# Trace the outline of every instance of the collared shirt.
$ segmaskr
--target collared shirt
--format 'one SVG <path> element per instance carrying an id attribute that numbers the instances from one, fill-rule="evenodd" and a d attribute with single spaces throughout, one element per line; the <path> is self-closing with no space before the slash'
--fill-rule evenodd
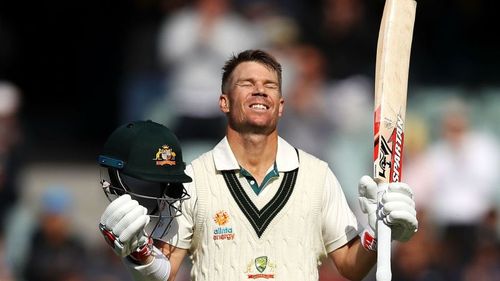
<path id="1" fill-rule="evenodd" d="M 323 242 L 328 253 L 342 246 L 358 234 L 360 228 L 354 215 L 348 206 L 343 192 L 337 180 L 332 171 L 329 168 L 325 180 L 321 215 Z M 231 150 L 226 137 L 217 144 L 213 150 L 213 158 L 216 170 L 221 171 L 234 170 L 243 188 L 256 207 L 259 209 L 263 208 L 273 197 L 277 193 L 280 184 L 279 180 L 270 181 L 262 191 L 257 195 L 252 188 L 241 172 L 240 166 Z M 188 192 L 191 196 L 190 200 L 185 201 L 182 207 L 183 215 L 177 219 L 179 223 L 178 233 L 169 233 L 161 239 L 167 242 L 171 241 L 175 241 L 175 245 L 180 248 L 189 249 L 195 223 L 196 203 L 197 199 L 196 188 L 193 182 L 185 185 Z M 297 153 L 294 147 L 281 138 L 278 138 L 278 145 L 276 159 L 276 167 L 281 179 L 285 172 L 291 171 L 299 167 L 299 161 Z M 186 172 L 188 175 L 193 176 L 193 169 L 191 165 L 187 165 Z M 339 229 L 344 230 L 347 225 L 355 230 L 344 234 Z"/>
<path id="2" fill-rule="evenodd" d="M 270 181 L 275 180 L 279 178 L 279 174 L 276 163 L 274 163 L 272 167 L 268 169 L 268 170 L 261 184 L 259 185 L 255 178 L 253 177 L 251 173 L 242 167 L 240 167 L 240 174 L 244 176 L 247 180 L 254 192 L 258 195 L 266 186 Z"/>
<path id="3" fill-rule="evenodd" d="M 296 152 L 294 147 L 280 137 L 278 137 L 278 142 L 276 160 L 276 165 L 279 172 L 284 172 L 291 171 L 299 167 L 299 163 Z M 217 144 L 213 151 L 214 155 L 214 162 L 217 170 L 221 171 L 224 170 L 239 170 L 240 166 L 237 161 L 232 151 L 226 137 Z"/>
<path id="4" fill-rule="evenodd" d="M 232 151 L 226 137 L 214 148 L 214 163 L 218 171 L 229 170 L 235 170 L 240 178 L 244 177 L 255 194 L 259 195 L 262 191 L 270 182 L 279 178 L 279 173 L 291 171 L 297 168 L 299 163 L 296 154 L 295 148 L 279 137 L 278 140 L 278 148 L 275 163 L 268 170 L 264 179 L 260 185 L 257 182 L 253 176 L 249 172 L 239 165 Z"/>
<path id="5" fill-rule="evenodd" d="M 286 172 L 293 171 L 299 167 L 299 162 L 295 148 L 279 136 L 275 164 L 279 178 L 274 178 L 266 183 L 265 188 L 260 189 L 259 192 L 255 192 L 250 181 L 245 177 L 245 173 L 241 173 L 241 168 L 234 155 L 226 138 L 222 139 L 215 147 L 213 150 L 214 163 L 217 170 L 222 171 L 234 170 L 243 188 L 258 208 L 262 207 L 270 201 L 277 192 L 279 188 L 281 176 Z M 192 173 L 190 165 L 188 169 L 187 173 Z M 271 166 L 268 171 L 269 171 L 274 167 Z"/>

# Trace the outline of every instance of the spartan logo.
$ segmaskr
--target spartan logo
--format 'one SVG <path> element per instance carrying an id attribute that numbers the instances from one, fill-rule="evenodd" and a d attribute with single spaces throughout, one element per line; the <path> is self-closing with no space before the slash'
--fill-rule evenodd
<path id="1" fill-rule="evenodd" d="M 402 161 L 402 151 L 404 135 L 404 121 L 399 113 L 398 116 L 397 125 L 391 137 L 393 146 L 392 152 L 393 150 L 392 160 L 394 164 L 393 169 L 391 169 L 391 177 L 393 182 L 399 182 L 401 177 Z"/>
<path id="2" fill-rule="evenodd" d="M 392 182 L 396 182 L 400 181 L 401 176 L 402 160 L 402 151 L 404 135 L 404 121 L 401 115 L 398 113 L 397 119 L 396 126 L 390 136 L 389 141 L 387 141 L 385 137 L 381 136 L 380 149 L 381 156 L 379 162 L 380 171 L 379 171 L 378 175 L 386 179 L 386 170 L 389 169 L 390 171 L 390 178 Z"/>

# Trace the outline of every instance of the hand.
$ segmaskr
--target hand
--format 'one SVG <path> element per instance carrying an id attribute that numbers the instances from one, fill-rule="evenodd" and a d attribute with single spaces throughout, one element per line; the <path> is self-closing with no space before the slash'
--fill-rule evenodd
<path id="1" fill-rule="evenodd" d="M 413 193 L 410 187 L 405 183 L 395 182 L 389 184 L 386 191 L 384 192 L 380 201 L 379 211 L 378 211 L 380 219 L 382 219 L 386 225 L 390 226 L 392 231 L 392 239 L 403 242 L 407 241 L 414 235 L 418 228 L 418 222 L 416 215 L 415 203 L 413 197 Z"/>
<path id="2" fill-rule="evenodd" d="M 365 175 L 359 180 L 358 189 L 358 199 L 360 206 L 362 212 L 368 215 L 368 220 L 369 228 L 364 231 L 361 235 L 361 240 L 362 244 L 366 249 L 376 251 L 376 235 L 377 231 L 376 227 L 377 223 L 377 212 L 378 204 L 377 195 L 378 189 L 376 184 L 371 177 Z"/>
<path id="3" fill-rule="evenodd" d="M 381 219 L 386 224 L 390 226 L 392 231 L 392 239 L 399 241 L 406 241 L 410 239 L 416 231 L 418 227 L 418 223 L 416 216 L 415 203 L 413 199 L 413 193 L 407 184 L 398 182 L 390 183 L 384 191 L 382 187 L 378 187 L 374 180 L 368 176 L 363 176 L 360 180 L 358 185 L 359 201 L 361 209 L 368 217 L 369 229 L 363 233 L 363 244 L 366 248 L 373 249 L 376 245 L 377 219 Z M 382 189 L 382 196 L 379 201 L 377 193 Z"/>
<path id="4" fill-rule="evenodd" d="M 147 209 L 140 205 L 137 201 L 132 199 L 129 194 L 125 194 L 111 202 L 101 217 L 99 227 L 106 241 L 120 257 L 130 256 L 138 260 L 145 260 L 151 253 L 151 249 L 152 241 L 146 237 L 144 229 L 149 222 L 150 218 L 147 214 Z"/>

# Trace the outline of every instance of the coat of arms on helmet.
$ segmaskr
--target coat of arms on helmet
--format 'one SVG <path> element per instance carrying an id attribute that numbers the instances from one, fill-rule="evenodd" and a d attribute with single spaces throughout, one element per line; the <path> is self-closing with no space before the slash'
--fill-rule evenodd
<path id="1" fill-rule="evenodd" d="M 156 165 L 160 166 L 167 165 L 175 165 L 176 163 L 175 159 L 176 155 L 176 153 L 167 145 L 162 145 L 162 147 L 157 149 L 159 150 L 156 153 L 155 158 L 152 160 L 156 160 Z"/>

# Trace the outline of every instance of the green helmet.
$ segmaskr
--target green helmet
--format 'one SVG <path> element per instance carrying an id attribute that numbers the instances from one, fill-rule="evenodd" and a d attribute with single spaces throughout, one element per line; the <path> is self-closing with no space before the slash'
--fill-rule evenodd
<path id="1" fill-rule="evenodd" d="M 121 173 L 140 179 L 155 182 L 174 182 L 179 183 L 191 182 L 191 178 L 184 173 L 185 165 L 183 161 L 181 148 L 177 138 L 167 127 L 149 120 L 132 122 L 117 128 L 109 137 L 104 146 L 101 154 L 98 160 L 100 165 L 120 170 Z"/>
<path id="2" fill-rule="evenodd" d="M 148 210 L 148 215 L 158 219 L 154 229 L 160 225 L 165 226 L 163 234 L 168 230 L 171 220 L 167 223 L 161 221 L 165 218 L 170 218 L 180 215 L 180 207 L 183 201 L 191 198 L 182 184 L 193 181 L 184 171 L 186 166 L 183 161 L 181 148 L 177 137 L 165 126 L 148 120 L 132 122 L 118 127 L 109 137 L 105 143 L 102 151 L 98 158 L 99 165 L 105 168 L 106 172 L 101 174 L 101 185 L 106 196 L 111 201 L 117 196 L 129 194 Z"/>

